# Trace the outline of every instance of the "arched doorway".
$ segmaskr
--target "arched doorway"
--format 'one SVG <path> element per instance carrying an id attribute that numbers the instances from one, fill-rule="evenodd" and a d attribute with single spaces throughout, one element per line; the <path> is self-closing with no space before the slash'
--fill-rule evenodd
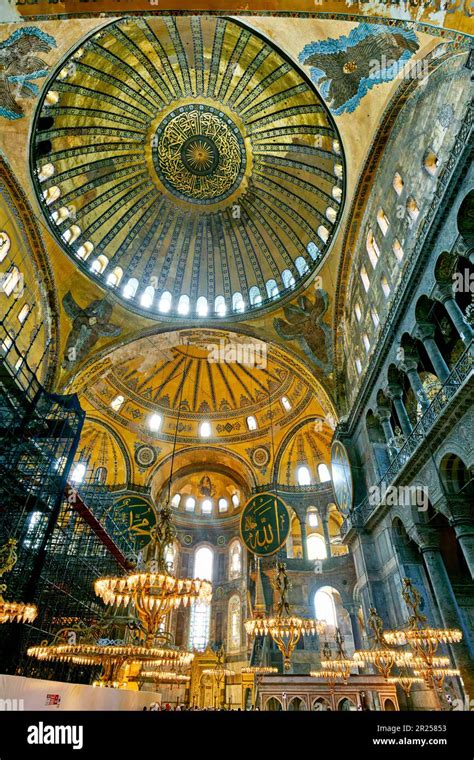
<path id="1" fill-rule="evenodd" d="M 294 697 L 290 702 L 288 708 L 289 711 L 304 711 L 306 708 L 305 701 L 298 697 Z"/>
<path id="2" fill-rule="evenodd" d="M 313 702 L 312 707 L 313 711 L 330 711 L 331 709 L 330 702 L 329 704 L 328 700 L 322 697 L 317 697 Z"/>
<path id="3" fill-rule="evenodd" d="M 356 705 L 355 704 L 350 698 L 346 697 L 340 700 L 337 707 L 338 711 L 352 711 L 356 709 Z"/>
<path id="4" fill-rule="evenodd" d="M 267 701 L 265 705 L 265 710 L 268 711 L 282 711 L 282 705 L 280 701 L 275 697 L 270 697 Z"/>
<path id="5" fill-rule="evenodd" d="M 392 699 L 388 698 L 384 700 L 384 710 L 387 711 L 396 711 L 397 709 Z"/>

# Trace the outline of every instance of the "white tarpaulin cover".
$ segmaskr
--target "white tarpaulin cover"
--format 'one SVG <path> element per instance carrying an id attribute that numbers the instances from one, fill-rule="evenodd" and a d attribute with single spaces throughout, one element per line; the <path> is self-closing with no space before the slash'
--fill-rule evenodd
<path id="1" fill-rule="evenodd" d="M 37 710 L 41 711 L 74 710 L 106 711 L 113 710 L 142 710 L 144 706 L 150 707 L 153 703 L 161 703 L 161 694 L 154 692 L 135 691 L 109 688 L 95 688 L 91 686 L 72 683 L 60 682 L 0 674 L 0 710 Z"/>

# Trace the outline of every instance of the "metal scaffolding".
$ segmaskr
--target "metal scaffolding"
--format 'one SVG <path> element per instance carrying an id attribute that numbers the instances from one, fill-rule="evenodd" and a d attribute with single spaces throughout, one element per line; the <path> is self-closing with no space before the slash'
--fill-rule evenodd
<path id="1" fill-rule="evenodd" d="M 40 663 L 27 657 L 26 648 L 45 640 L 49 641 L 62 629 L 77 625 L 89 627 L 98 623 L 105 610 L 94 594 L 93 581 L 99 576 L 120 574 L 129 566 L 125 557 L 132 551 L 120 537 L 120 548 L 113 535 L 113 525 L 108 521 L 107 531 L 75 489 L 68 484 L 68 476 L 77 448 L 85 415 L 75 395 L 63 396 L 46 392 L 37 381 L 26 360 L 17 362 L 14 342 L 0 359 L 0 546 L 11 536 L 17 540 L 18 560 L 12 572 L 6 575 L 7 589 L 6 598 L 36 603 L 39 610 L 38 618 L 30 625 L 7 624 L 0 627 L 0 672 L 87 683 L 93 674 L 89 668 L 70 670 L 70 666 L 59 663 Z"/>

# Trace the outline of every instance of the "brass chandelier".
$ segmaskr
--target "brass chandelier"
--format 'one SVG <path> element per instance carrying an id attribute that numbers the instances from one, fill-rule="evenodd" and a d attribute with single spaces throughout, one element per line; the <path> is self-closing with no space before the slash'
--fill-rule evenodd
<path id="1" fill-rule="evenodd" d="M 408 578 L 404 578 L 402 596 L 411 614 L 408 620 L 408 629 L 396 631 L 387 631 L 384 635 L 387 642 L 401 645 L 409 644 L 415 656 L 412 667 L 416 670 L 414 674 L 423 676 L 428 684 L 438 688 L 446 676 L 460 675 L 459 670 L 449 667 L 449 658 L 440 658 L 435 656 L 440 644 L 449 644 L 458 643 L 462 638 L 462 633 L 459 629 L 451 628 L 441 628 L 425 627 L 427 620 L 426 616 L 420 612 L 421 595 Z"/>
<path id="2" fill-rule="evenodd" d="M 37 607 L 32 604 L 26 604 L 22 602 L 10 601 L 5 600 L 3 596 L 7 588 L 7 583 L 0 583 L 0 624 L 12 622 L 25 623 L 30 623 L 34 621 L 38 613 Z M 17 540 L 10 537 L 0 550 L 0 579 L 6 573 L 11 571 L 17 563 L 17 555 L 16 550 Z"/>
<path id="3" fill-rule="evenodd" d="M 266 617 L 258 612 L 256 617 L 248 620 L 244 623 L 247 632 L 250 636 L 255 637 L 269 634 L 276 644 L 283 657 L 285 670 L 290 670 L 291 656 L 302 635 L 311 635 L 322 633 L 325 629 L 325 624 L 319 620 L 301 618 L 290 613 L 290 608 L 287 598 L 291 585 L 287 575 L 286 564 L 278 561 L 276 578 L 273 585 L 280 597 L 275 617 Z M 257 571 L 257 586 L 261 586 L 260 567 L 258 564 Z"/>
<path id="4" fill-rule="evenodd" d="M 173 667 L 189 665 L 194 657 L 193 653 L 165 648 L 148 647 L 116 642 L 107 644 L 95 643 L 53 644 L 43 644 L 28 648 L 27 654 L 41 661 L 54 661 L 70 663 L 74 665 L 91 666 L 102 666 L 102 672 L 99 680 L 94 682 L 94 686 L 103 686 L 117 688 L 124 688 L 127 684 L 128 679 L 124 674 L 125 666 L 150 666 L 159 664 Z"/>
<path id="5" fill-rule="evenodd" d="M 353 657 L 354 663 L 360 665 L 367 663 L 374 665 L 384 678 L 388 679 L 392 670 L 395 665 L 401 667 L 409 665 L 413 653 L 400 651 L 387 646 L 388 642 L 383 627 L 383 623 L 375 608 L 371 607 L 369 612 L 368 625 L 372 630 L 373 634 L 373 642 L 370 649 L 355 651 Z"/>
<path id="6" fill-rule="evenodd" d="M 310 676 L 323 678 L 329 682 L 330 687 L 333 687 L 336 680 L 340 678 L 346 684 L 350 674 L 351 667 L 355 667 L 352 659 L 348 658 L 345 652 L 343 638 L 339 628 L 336 628 L 335 637 L 337 653 L 333 659 L 331 650 L 327 641 L 325 643 L 322 651 L 323 657 L 321 660 L 321 669 L 316 671 L 311 671 Z"/>
<path id="7" fill-rule="evenodd" d="M 209 581 L 189 578 L 182 579 L 174 577 L 169 570 L 166 560 L 166 551 L 175 539 L 176 531 L 171 521 L 171 510 L 167 503 L 160 509 L 156 526 L 153 530 L 151 546 L 152 554 L 145 568 L 140 571 L 133 571 L 124 577 L 100 578 L 94 584 L 95 592 L 106 604 L 116 608 L 127 607 L 131 603 L 141 623 L 145 636 L 145 646 L 152 647 L 156 638 L 163 638 L 159 630 L 170 611 L 197 603 L 210 603 L 212 595 L 212 586 Z"/>

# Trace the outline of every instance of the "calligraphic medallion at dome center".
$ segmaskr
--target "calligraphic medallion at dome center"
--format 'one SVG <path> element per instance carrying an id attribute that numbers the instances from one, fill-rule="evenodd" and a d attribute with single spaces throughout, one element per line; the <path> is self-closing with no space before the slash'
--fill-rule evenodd
<path id="1" fill-rule="evenodd" d="M 177 197 L 200 204 L 210 203 L 220 201 L 232 194 L 238 187 L 244 175 L 246 164 L 245 144 L 241 132 L 230 116 L 216 108 L 202 104 L 192 104 L 177 108 L 169 113 L 157 127 L 154 156 L 154 164 L 158 177 L 165 187 Z"/>
<path id="2" fill-rule="evenodd" d="M 242 539 L 249 551 L 260 556 L 266 556 L 276 553 L 285 543 L 288 537 L 290 528 L 290 516 L 286 504 L 275 494 L 267 492 L 253 496 L 246 504 L 242 512 L 240 526 Z"/>

